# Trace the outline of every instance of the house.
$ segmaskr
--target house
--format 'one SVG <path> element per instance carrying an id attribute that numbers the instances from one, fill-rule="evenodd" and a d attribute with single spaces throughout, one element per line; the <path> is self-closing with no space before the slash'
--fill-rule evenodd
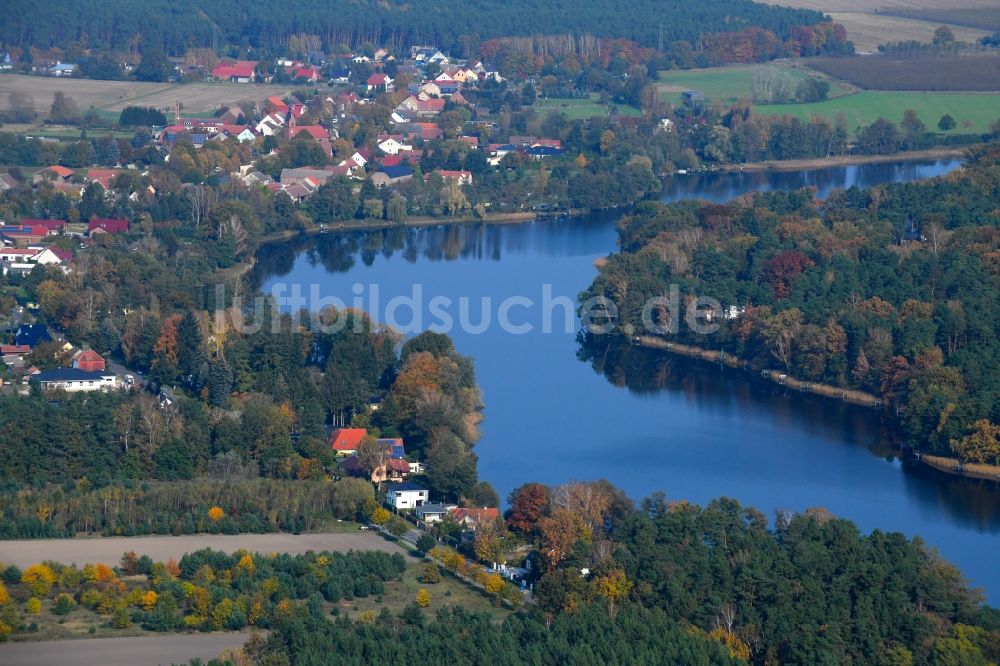
<path id="1" fill-rule="evenodd" d="M 414 113 L 418 116 L 434 116 L 439 114 L 444 110 L 445 100 L 432 98 L 424 99 L 411 95 L 402 101 L 396 108 L 398 112 L 404 113 L 408 111 Z"/>
<path id="2" fill-rule="evenodd" d="M 418 92 L 424 93 L 430 97 L 440 97 L 441 93 L 441 90 L 437 83 L 433 81 L 427 81 L 418 88 Z"/>
<path id="3" fill-rule="evenodd" d="M 32 179 L 32 184 L 38 184 L 45 181 L 50 181 L 67 182 L 74 174 L 74 170 L 58 165 L 54 165 L 41 170 L 35 173 Z"/>
<path id="4" fill-rule="evenodd" d="M 460 185 L 472 185 L 472 173 L 468 171 L 439 170 L 434 173 L 439 174 L 444 180 L 457 180 Z"/>
<path id="5" fill-rule="evenodd" d="M 212 78 L 219 80 L 240 83 L 250 83 L 254 81 L 256 77 L 256 68 L 258 63 L 255 61 L 238 61 L 231 63 L 219 63 L 212 71 Z"/>
<path id="6" fill-rule="evenodd" d="M 287 67 L 285 71 L 294 81 L 303 80 L 310 83 L 317 82 L 320 78 L 320 71 L 315 67 L 307 67 L 301 66 L 299 67 Z"/>
<path id="7" fill-rule="evenodd" d="M 265 101 L 265 105 L 270 108 L 271 111 L 281 114 L 287 114 L 288 110 L 288 106 L 279 96 L 270 96 Z"/>
<path id="8" fill-rule="evenodd" d="M 291 185 L 284 187 L 283 191 L 296 203 L 301 202 L 313 194 L 320 187 L 320 183 L 312 177 L 307 177 L 298 181 Z"/>
<path id="9" fill-rule="evenodd" d="M 33 227 L 21 226 L 2 226 L 0 229 L 0 234 L 5 242 L 8 242 L 18 247 L 25 247 L 39 243 L 49 234 L 48 229 L 42 226 Z"/>
<path id="10" fill-rule="evenodd" d="M 26 346 L 32 348 L 41 343 L 51 341 L 52 339 L 47 328 L 44 324 L 21 324 L 15 332 L 15 344 L 21 346 Z"/>
<path id="11" fill-rule="evenodd" d="M 2 247 L 0 250 L 0 261 L 16 263 L 23 263 L 31 260 L 39 251 L 31 248 L 18 248 Z"/>
<path id="12" fill-rule="evenodd" d="M 524 153 L 535 160 L 539 160 L 550 157 L 560 157 L 564 154 L 562 149 L 549 146 L 531 146 L 531 147 L 524 149 Z"/>
<path id="13" fill-rule="evenodd" d="M 293 185 L 308 178 L 314 180 L 317 184 L 321 184 L 333 176 L 333 172 L 329 168 L 321 169 L 306 167 L 290 168 L 282 169 L 279 180 L 286 187 Z"/>
<path id="14" fill-rule="evenodd" d="M 33 375 L 30 380 L 38 382 L 43 390 L 64 390 L 68 392 L 83 392 L 97 390 L 106 390 L 116 388 L 118 384 L 116 374 L 109 372 L 90 372 L 74 368 L 62 368 Z"/>
<path id="15" fill-rule="evenodd" d="M 438 523 L 442 522 L 452 509 L 456 508 L 455 505 L 449 505 L 441 503 L 428 503 L 418 507 L 415 511 L 415 515 L 417 519 L 427 523 Z"/>
<path id="16" fill-rule="evenodd" d="M 329 139 L 330 135 L 329 131 L 321 125 L 306 125 L 302 126 L 296 126 L 289 128 L 289 139 L 292 139 L 302 133 L 304 133 L 314 139 Z"/>
<path id="17" fill-rule="evenodd" d="M 51 75 L 59 77 L 72 77 L 78 68 L 78 65 L 74 63 L 64 63 L 58 62 L 50 68 L 49 72 Z"/>
<path id="18" fill-rule="evenodd" d="M 401 460 L 405 457 L 404 443 L 402 438 L 381 438 L 376 440 L 376 444 L 386 449 L 390 459 Z"/>
<path id="19" fill-rule="evenodd" d="M 245 112 L 238 106 L 232 106 L 227 108 L 225 112 L 217 118 L 217 119 L 225 125 L 233 125 L 238 124 L 241 118 L 245 118 Z"/>
<path id="20" fill-rule="evenodd" d="M 103 372 L 105 369 L 105 360 L 101 356 L 91 349 L 84 349 L 77 352 L 72 359 L 72 367 L 89 372 Z"/>
<path id="21" fill-rule="evenodd" d="M 31 352 L 31 348 L 26 345 L 0 345 L 0 353 L 3 363 L 11 367 L 23 367 L 24 356 Z"/>
<path id="22" fill-rule="evenodd" d="M 36 252 L 29 260 L 36 264 L 43 265 L 63 265 L 69 263 L 72 259 L 72 253 L 71 251 L 53 247 L 48 247 Z"/>
<path id="23" fill-rule="evenodd" d="M 429 491 L 425 488 L 417 484 L 410 482 L 388 484 L 385 494 L 385 502 L 394 509 L 399 510 L 414 509 L 423 505 L 428 502 L 429 496 Z"/>
<path id="24" fill-rule="evenodd" d="M 449 513 L 449 517 L 456 523 L 470 530 L 474 531 L 479 527 L 491 523 L 496 522 L 500 516 L 498 508 L 454 508 Z"/>
<path id="25" fill-rule="evenodd" d="M 350 455 L 354 454 L 358 446 L 367 434 L 367 430 L 362 428 L 339 428 L 333 432 L 330 439 L 331 449 L 338 455 Z"/>
<path id="26" fill-rule="evenodd" d="M 370 150 L 366 149 L 360 149 L 348 158 L 359 167 L 363 168 L 371 160 L 372 154 Z"/>
<path id="27" fill-rule="evenodd" d="M 118 171 L 114 169 L 101 169 L 94 168 L 86 170 L 85 181 L 99 183 L 106 190 L 111 190 L 111 180 L 117 175 Z"/>
<path id="28" fill-rule="evenodd" d="M 403 135 L 383 135 L 378 138 L 377 147 L 385 153 L 389 155 L 395 155 L 402 151 L 412 151 L 412 145 L 404 143 Z"/>
<path id="29" fill-rule="evenodd" d="M 367 91 L 371 92 L 383 87 L 387 92 L 391 92 L 393 88 L 393 79 L 384 73 L 378 72 L 371 75 L 366 81 Z"/>
<path id="30" fill-rule="evenodd" d="M 119 233 L 127 233 L 129 230 L 129 221 L 125 219 L 101 218 L 90 219 L 88 223 L 87 233 L 92 237 L 99 234 L 106 233 L 114 234 Z"/>
<path id="31" fill-rule="evenodd" d="M 63 232 L 66 224 L 66 222 L 62 220 L 25 218 L 20 221 L 20 226 L 33 227 L 45 227 L 50 235 L 56 235 Z"/>
<path id="32" fill-rule="evenodd" d="M 409 166 L 403 165 L 397 166 L 383 167 L 382 170 L 375 173 L 371 177 L 371 183 L 377 187 L 381 187 L 398 183 L 411 179 L 413 175 L 413 171 Z"/>
<path id="33" fill-rule="evenodd" d="M 390 459 L 379 465 L 369 472 L 361 463 L 357 456 L 351 456 L 341 461 L 341 468 L 351 476 L 365 478 L 376 484 L 388 482 L 393 483 L 404 482 L 410 473 L 408 464 L 405 460 Z"/>

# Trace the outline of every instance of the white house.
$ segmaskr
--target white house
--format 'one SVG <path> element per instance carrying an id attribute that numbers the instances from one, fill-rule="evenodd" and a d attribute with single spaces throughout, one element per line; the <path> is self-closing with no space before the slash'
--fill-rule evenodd
<path id="1" fill-rule="evenodd" d="M 118 381 L 115 373 L 106 371 L 96 372 L 85 371 L 75 368 L 62 368 L 40 373 L 31 377 L 32 381 L 37 381 L 43 390 L 55 390 L 60 389 L 70 392 L 81 392 L 112 389 L 118 387 Z"/>
<path id="2" fill-rule="evenodd" d="M 388 484 L 386 490 L 385 500 L 387 504 L 395 509 L 414 509 L 427 503 L 429 495 L 429 491 L 425 488 L 414 483 L 407 482 L 403 483 Z"/>
<path id="3" fill-rule="evenodd" d="M 378 144 L 378 148 L 388 155 L 396 155 L 400 152 L 413 150 L 412 145 L 405 144 L 391 136 L 380 140 Z"/>

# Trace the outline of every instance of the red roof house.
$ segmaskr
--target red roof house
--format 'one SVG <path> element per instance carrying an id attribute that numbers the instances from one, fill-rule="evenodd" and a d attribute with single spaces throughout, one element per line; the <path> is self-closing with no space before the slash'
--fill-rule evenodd
<path id="1" fill-rule="evenodd" d="M 72 363 L 71 367 L 90 372 L 101 372 L 105 370 L 105 360 L 98 354 L 90 349 L 86 349 L 77 353 L 74 357 Z"/>
<path id="2" fill-rule="evenodd" d="M 95 218 L 88 221 L 88 234 L 93 235 L 96 233 L 126 233 L 129 229 L 129 221 L 125 219 L 99 218 Z"/>
<path id="3" fill-rule="evenodd" d="M 455 508 L 450 511 L 449 514 L 453 521 L 474 530 L 478 527 L 498 520 L 500 515 L 498 508 Z"/>
<path id="4" fill-rule="evenodd" d="M 348 455 L 354 453 L 361 442 L 367 434 L 367 430 L 362 428 L 341 428 L 336 430 L 332 433 L 330 441 L 331 447 L 336 453 Z"/>
<path id="5" fill-rule="evenodd" d="M 315 139 L 328 139 L 330 135 L 327 129 L 319 125 L 307 125 L 305 126 L 296 126 L 290 129 L 290 133 L 292 138 L 303 132 Z"/>
<path id="6" fill-rule="evenodd" d="M 96 182 L 102 185 L 106 191 L 111 189 L 111 181 L 119 171 L 112 169 L 95 169 L 88 169 L 85 179 L 89 182 Z"/>
<path id="7" fill-rule="evenodd" d="M 50 234 L 57 234 L 62 232 L 66 224 L 66 222 L 62 220 L 48 219 L 22 219 L 20 222 L 21 226 L 30 227 L 45 227 Z"/>
<path id="8" fill-rule="evenodd" d="M 235 82 L 252 82 L 255 77 L 256 61 L 236 61 L 235 63 L 219 64 L 212 70 L 212 77 L 217 79 Z"/>

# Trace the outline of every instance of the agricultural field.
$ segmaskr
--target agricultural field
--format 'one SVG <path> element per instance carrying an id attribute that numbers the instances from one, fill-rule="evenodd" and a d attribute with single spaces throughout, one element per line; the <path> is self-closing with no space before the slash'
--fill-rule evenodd
<path id="1" fill-rule="evenodd" d="M 537 98 L 533 107 L 538 115 L 543 116 L 553 110 L 561 112 L 568 118 L 572 120 L 594 117 L 606 117 L 608 113 L 608 107 L 595 98 L 585 99 Z M 641 111 L 635 107 L 628 105 L 616 105 L 617 114 L 624 116 L 641 116 Z"/>
<path id="2" fill-rule="evenodd" d="M 681 104 L 683 91 L 694 89 L 703 92 L 708 103 L 718 102 L 729 106 L 741 99 L 751 98 L 752 79 L 756 73 L 762 70 L 774 71 L 790 78 L 792 91 L 800 81 L 811 76 L 826 78 L 823 74 L 812 72 L 799 65 L 785 62 L 767 65 L 750 65 L 684 70 L 672 70 L 660 73 L 658 85 L 661 99 L 676 104 Z M 829 96 L 833 97 L 851 92 L 851 87 L 832 80 Z"/>
<path id="3" fill-rule="evenodd" d="M 284 96 L 292 89 L 288 86 L 215 83 L 176 84 L 53 78 L 5 74 L 0 76 L 0 109 L 6 109 L 10 92 L 23 93 L 33 98 L 36 110 L 42 114 L 48 113 L 55 93 L 61 91 L 74 100 L 81 112 L 91 108 L 116 117 L 125 106 L 144 106 L 167 110 L 173 109 L 175 103 L 180 103 L 184 115 L 210 114 L 221 106 L 235 105 L 245 101 L 259 102 L 272 95 Z"/>
<path id="4" fill-rule="evenodd" d="M 859 53 L 875 53 L 879 44 L 913 40 L 929 42 L 935 28 L 943 22 L 949 26 L 958 40 L 973 42 L 989 34 L 991 30 L 967 27 L 968 23 L 957 24 L 958 19 L 941 20 L 951 14 L 971 10 L 975 11 L 996 9 L 996 0 L 873 0 L 772 0 L 762 0 L 768 4 L 822 11 L 846 28 L 850 39 Z M 929 14 L 920 12 L 938 12 Z"/>
<path id="5" fill-rule="evenodd" d="M 963 56 L 918 57 L 901 59 L 875 55 L 850 58 L 816 58 L 808 60 L 809 67 L 867 90 L 922 91 L 1000 91 L 1000 54 L 978 54 Z"/>
<path id="6" fill-rule="evenodd" d="M 869 124 L 880 116 L 898 123 L 907 109 L 913 109 L 928 127 L 936 130 L 936 124 L 942 115 L 951 114 L 958 124 L 951 134 L 985 133 L 1000 116 L 1000 93 L 931 93 L 909 92 L 880 92 L 866 91 L 821 102 L 805 104 L 784 104 L 761 106 L 756 109 L 761 114 L 790 115 L 807 120 L 814 115 L 819 115 L 834 121 L 839 113 L 845 115 L 849 129 Z"/>

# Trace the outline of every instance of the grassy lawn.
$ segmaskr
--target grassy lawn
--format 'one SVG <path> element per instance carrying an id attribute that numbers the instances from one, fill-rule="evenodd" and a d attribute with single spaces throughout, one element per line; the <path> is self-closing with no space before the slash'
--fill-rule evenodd
<path id="1" fill-rule="evenodd" d="M 841 113 L 845 116 L 849 129 L 869 124 L 880 116 L 898 123 L 907 109 L 914 109 L 929 129 L 936 130 L 936 124 L 942 115 L 950 113 L 959 124 L 951 133 L 980 133 L 988 131 L 990 125 L 1000 117 L 1000 93 L 933 93 L 911 92 L 884 92 L 866 91 L 821 102 L 806 104 L 786 104 L 759 106 L 756 111 L 763 114 L 792 115 L 807 120 L 813 115 L 820 115 L 833 121 Z"/>
<path id="2" fill-rule="evenodd" d="M 536 113 L 543 116 L 552 110 L 559 111 L 572 120 L 583 119 L 593 117 L 606 117 L 609 109 L 596 98 L 586 99 L 537 98 L 534 106 Z M 640 117 L 642 112 L 634 106 L 626 105 L 616 105 L 618 115 Z"/>
<path id="3" fill-rule="evenodd" d="M 369 611 L 380 612 L 382 608 L 388 608 L 397 613 L 414 600 L 420 588 L 427 589 L 431 596 L 431 601 L 425 612 L 432 617 L 438 608 L 449 606 L 461 606 L 470 611 L 489 613 L 496 621 L 500 621 L 512 612 L 504 607 L 495 606 L 491 598 L 484 593 L 460 580 L 442 568 L 442 580 L 435 584 L 424 584 L 419 581 L 418 577 L 423 566 L 423 560 L 411 560 L 401 582 L 392 581 L 385 583 L 385 589 L 379 602 L 377 597 L 373 596 L 348 601 L 342 600 L 336 604 L 341 613 L 356 618 L 359 614 Z"/>
<path id="4" fill-rule="evenodd" d="M 763 68 L 778 69 L 792 80 L 792 89 L 802 80 L 810 76 L 825 76 L 802 67 L 786 63 L 773 63 L 769 65 L 752 65 L 685 70 L 673 70 L 660 73 L 659 82 L 661 97 L 664 101 L 680 104 L 682 100 L 681 93 L 686 90 L 699 90 L 705 94 L 706 101 L 732 104 L 742 99 L 749 98 L 751 93 L 751 84 L 755 72 Z M 847 94 L 849 88 L 846 84 L 831 81 L 830 96 Z"/>

